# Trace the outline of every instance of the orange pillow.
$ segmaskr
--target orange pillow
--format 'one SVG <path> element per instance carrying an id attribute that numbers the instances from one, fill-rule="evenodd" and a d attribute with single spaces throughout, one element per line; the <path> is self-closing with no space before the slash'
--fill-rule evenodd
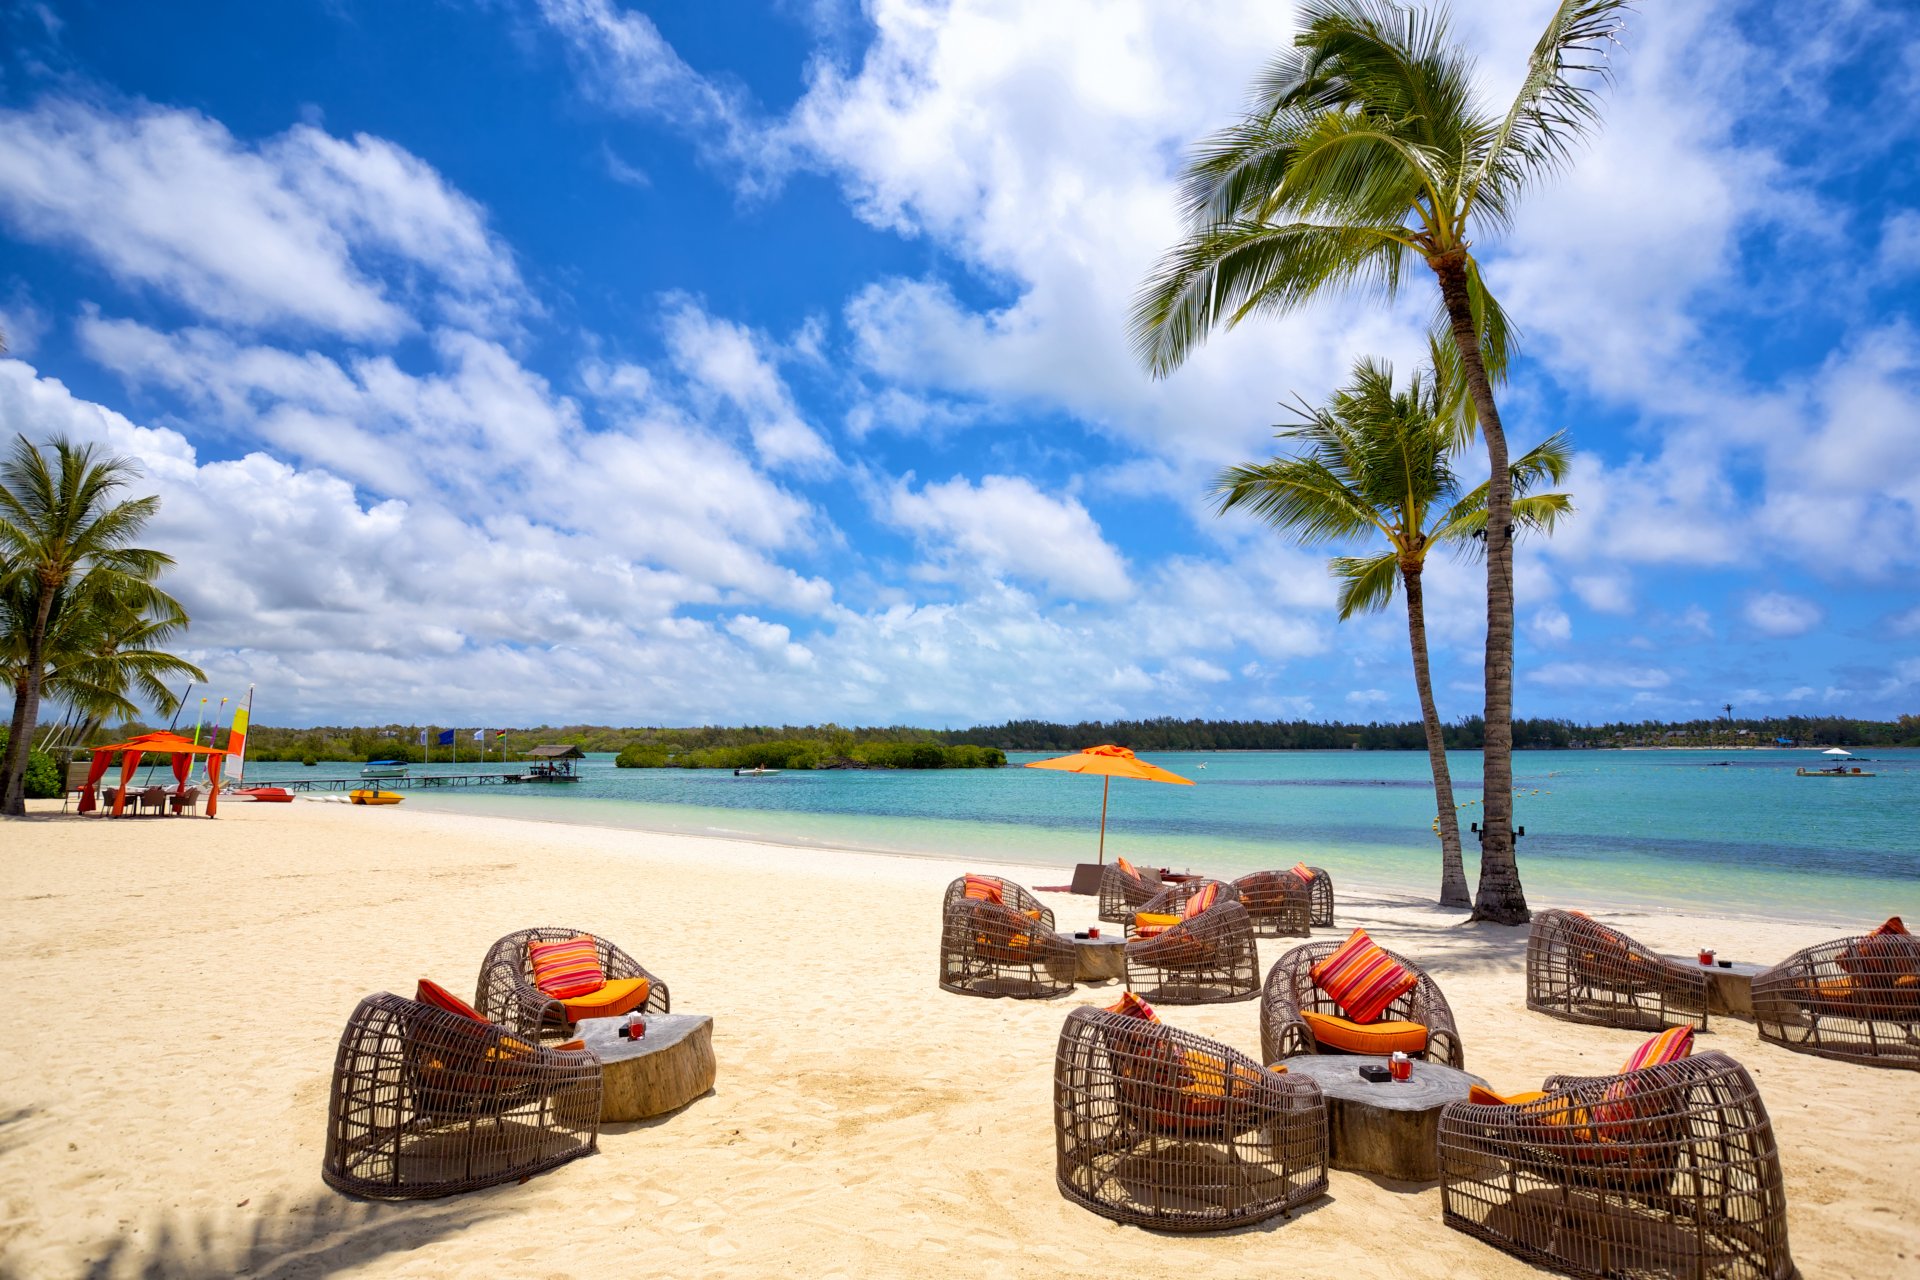
<path id="1" fill-rule="evenodd" d="M 1219 897 L 1220 885 L 1216 882 L 1209 882 L 1189 898 L 1182 914 L 1184 918 L 1191 919 L 1214 906 Z"/>
<path id="2" fill-rule="evenodd" d="M 415 998 L 417 1002 L 430 1005 L 490 1025 L 490 1021 L 464 1001 L 430 980 L 423 978 L 418 981 Z"/>
<path id="3" fill-rule="evenodd" d="M 1139 938 L 1147 938 L 1154 937 L 1181 923 L 1184 918 L 1176 914 L 1139 912 L 1134 915 L 1134 937 Z"/>
<path id="4" fill-rule="evenodd" d="M 1364 1024 L 1373 1022 L 1397 999 L 1417 985 L 1419 979 L 1375 944 L 1363 929 L 1357 927 L 1341 946 L 1310 969 L 1310 979 L 1354 1022 Z"/>
<path id="5" fill-rule="evenodd" d="M 1838 966 L 1854 978 L 1893 977 L 1903 973 L 1920 971 L 1920 944 L 1907 929 L 1899 916 L 1894 916 L 1870 932 L 1858 943 L 1846 949 L 1835 959 Z"/>
<path id="6" fill-rule="evenodd" d="M 1134 995 L 1131 991 L 1123 992 L 1116 1004 L 1106 1007 L 1106 1012 L 1137 1018 L 1156 1023 L 1160 1021 L 1155 1011 L 1149 1003 Z"/>
<path id="7" fill-rule="evenodd" d="M 1635 1050 L 1622 1068 L 1620 1077 L 1608 1085 L 1601 1104 L 1594 1109 L 1594 1119 L 1603 1123 L 1625 1123 L 1639 1118 L 1642 1112 L 1639 1096 L 1647 1092 L 1648 1086 L 1633 1077 L 1632 1073 L 1687 1057 L 1691 1052 L 1695 1031 L 1691 1025 L 1666 1030 L 1650 1038 Z"/>
<path id="8" fill-rule="evenodd" d="M 595 940 L 591 936 L 582 935 L 556 942 L 534 942 L 527 950 L 534 973 L 535 985 L 544 993 L 556 999 L 564 1000 L 593 993 L 605 985 L 605 974 L 599 961 Z"/>
<path id="9" fill-rule="evenodd" d="M 1124 875 L 1137 880 L 1141 880 L 1139 873 L 1129 861 L 1123 857 L 1117 857 L 1114 865 Z"/>
<path id="10" fill-rule="evenodd" d="M 1314 871 L 1303 863 L 1296 863 L 1290 871 L 1304 882 L 1311 882 L 1314 877 Z"/>
<path id="11" fill-rule="evenodd" d="M 996 878 L 967 874 L 964 878 L 965 885 L 964 894 L 965 899 L 1004 903 L 1002 882 Z"/>

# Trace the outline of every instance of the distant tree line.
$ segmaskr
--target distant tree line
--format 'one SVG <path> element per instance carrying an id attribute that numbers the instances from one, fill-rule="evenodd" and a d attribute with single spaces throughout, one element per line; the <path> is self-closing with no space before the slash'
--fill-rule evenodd
<path id="1" fill-rule="evenodd" d="M 815 738 L 794 738 L 672 752 L 657 743 L 632 743 L 620 752 L 615 763 L 622 768 L 818 769 L 823 768 L 911 769 L 996 768 L 1007 765 L 1005 753 L 996 747 L 965 744 L 952 745 L 929 741 L 858 741 Z"/>

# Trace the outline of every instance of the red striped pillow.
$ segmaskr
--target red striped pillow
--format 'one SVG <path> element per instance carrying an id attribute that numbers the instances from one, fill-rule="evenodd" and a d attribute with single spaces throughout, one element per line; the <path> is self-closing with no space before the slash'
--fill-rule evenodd
<path id="1" fill-rule="evenodd" d="M 556 999 L 565 1000 L 593 993 L 605 986 L 605 974 L 599 962 L 595 940 L 590 936 L 582 935 L 556 942 L 535 942 L 527 948 L 536 986 L 544 993 Z"/>
<path id="2" fill-rule="evenodd" d="M 1130 990 L 1123 993 L 1115 1005 L 1106 1007 L 1106 1011 L 1120 1015 L 1138 1018 L 1157 1023 L 1160 1021 L 1155 1011 L 1149 1003 L 1134 995 Z"/>
<path id="3" fill-rule="evenodd" d="M 965 885 L 964 894 L 965 899 L 1000 903 L 1004 902 L 1002 882 L 996 878 L 968 874 L 964 878 Z"/>
<path id="4" fill-rule="evenodd" d="M 1303 863 L 1298 863 L 1290 870 L 1304 882 L 1311 882 L 1314 877 L 1314 871 Z"/>
<path id="5" fill-rule="evenodd" d="M 1640 1102 L 1648 1087 L 1630 1076 L 1633 1072 L 1685 1058 L 1691 1053 L 1695 1031 L 1691 1025 L 1666 1030 L 1650 1038 L 1637 1048 L 1622 1068 L 1621 1077 L 1610 1084 L 1603 1095 L 1603 1102 L 1594 1109 L 1595 1120 L 1605 1123 L 1627 1123 L 1639 1118 L 1642 1113 Z"/>
<path id="6" fill-rule="evenodd" d="M 1391 1003 L 1418 984 L 1418 978 L 1375 944 L 1363 929 L 1357 928 L 1339 948 L 1311 968 L 1309 977 L 1354 1022 L 1365 1024 L 1375 1022 Z"/>
<path id="7" fill-rule="evenodd" d="M 423 978 L 418 981 L 415 998 L 417 1002 L 430 1005 L 484 1023 L 490 1021 L 464 1001 L 430 980 Z"/>
<path id="8" fill-rule="evenodd" d="M 1183 912 L 1184 918 L 1191 919 L 1214 906 L 1218 899 L 1220 886 L 1217 882 L 1209 882 L 1189 898 Z"/>

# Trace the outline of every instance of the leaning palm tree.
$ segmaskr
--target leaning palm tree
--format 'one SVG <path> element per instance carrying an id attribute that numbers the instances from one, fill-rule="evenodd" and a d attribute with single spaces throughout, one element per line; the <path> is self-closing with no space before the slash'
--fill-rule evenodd
<path id="1" fill-rule="evenodd" d="M 1253 108 L 1244 120 L 1205 141 L 1185 172 L 1183 199 L 1189 235 L 1161 262 L 1143 287 L 1132 319 L 1138 351 L 1157 376 L 1172 372 L 1213 331 L 1253 316 L 1291 313 L 1324 293 L 1355 292 L 1392 297 L 1410 266 L 1424 261 L 1437 279 L 1441 306 L 1438 322 L 1471 398 L 1489 460 L 1485 682 L 1485 829 L 1475 917 L 1517 924 L 1529 919 L 1512 840 L 1511 749 L 1513 624 L 1511 479 L 1506 439 L 1492 388 L 1509 358 L 1508 324 L 1483 282 L 1473 250 L 1476 234 L 1504 229 L 1525 189 L 1568 161 L 1575 142 L 1598 122 L 1596 91 L 1608 73 L 1603 53 L 1620 29 L 1627 0 L 1562 0 L 1535 47 L 1521 89 L 1504 113 L 1489 112 L 1476 100 L 1472 59 L 1451 41 L 1443 12 L 1413 9 L 1387 0 L 1308 0 L 1294 48 L 1276 57 L 1255 85 Z"/>
<path id="2" fill-rule="evenodd" d="M 1471 907 L 1442 726 L 1432 693 L 1424 615 L 1423 575 L 1428 553 L 1439 545 L 1472 551 L 1485 532 L 1487 483 L 1464 493 L 1451 461 L 1468 439 L 1457 393 L 1450 395 L 1438 367 L 1414 375 L 1406 391 L 1395 391 L 1391 365 L 1365 358 L 1355 364 L 1351 381 L 1320 408 L 1299 405 L 1299 424 L 1279 430 L 1277 438 L 1307 445 L 1303 454 L 1223 470 L 1213 489 L 1221 512 L 1244 507 L 1303 546 L 1384 537 L 1386 548 L 1371 555 L 1336 557 L 1328 565 L 1339 583 L 1339 619 L 1381 610 L 1391 602 L 1397 582 L 1405 590 L 1410 646 L 1434 784 L 1442 856 L 1441 905 Z M 1543 481 L 1560 482 L 1570 463 L 1563 434 L 1556 434 L 1509 465 L 1514 524 L 1547 532 L 1572 508 L 1567 494 L 1529 492 Z"/>
<path id="3" fill-rule="evenodd" d="M 130 545 L 158 508 L 158 496 L 120 500 L 117 494 L 139 474 L 133 459 L 101 456 L 97 448 L 56 437 L 45 449 L 19 435 L 0 468 L 0 590 L 19 602 L 15 636 L 0 649 L 20 648 L 26 667 L 17 687 L 6 753 L 0 764 L 0 814 L 23 815 L 25 765 L 46 675 L 50 637 L 57 636 L 69 609 L 84 608 L 96 592 L 136 599 L 173 560 L 163 553 Z"/>

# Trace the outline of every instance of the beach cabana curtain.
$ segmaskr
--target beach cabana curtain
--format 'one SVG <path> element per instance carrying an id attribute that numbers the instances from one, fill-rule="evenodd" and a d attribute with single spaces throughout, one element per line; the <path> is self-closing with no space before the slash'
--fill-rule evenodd
<path id="1" fill-rule="evenodd" d="M 97 786 L 116 757 L 121 763 L 121 781 L 114 793 L 112 815 L 122 814 L 134 774 L 146 753 L 163 753 L 170 756 L 170 765 L 176 779 L 175 795 L 184 795 L 187 777 L 195 756 L 209 757 L 211 781 L 207 797 L 206 812 L 209 817 L 216 815 L 221 761 L 228 752 L 198 744 L 173 732 L 157 732 L 137 736 L 126 741 L 93 748 L 86 786 L 78 807 L 82 814 L 98 808 Z"/>

